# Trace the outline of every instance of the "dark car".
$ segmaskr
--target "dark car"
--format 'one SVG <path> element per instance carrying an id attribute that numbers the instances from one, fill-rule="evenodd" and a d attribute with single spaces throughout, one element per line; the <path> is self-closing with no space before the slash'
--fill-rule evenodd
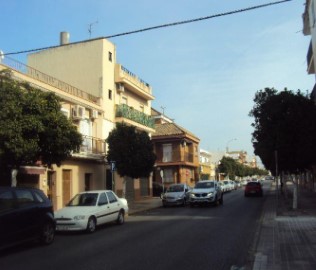
<path id="1" fill-rule="evenodd" d="M 0 187 L 0 247 L 1 249 L 35 239 L 46 245 L 50 244 L 53 242 L 55 234 L 55 225 L 53 208 L 51 202 L 41 190 L 33 188 L 5 187 Z"/>
<path id="2" fill-rule="evenodd" d="M 257 181 L 249 181 L 245 186 L 244 195 L 245 197 L 250 196 L 263 196 L 263 192 L 261 183 Z"/>

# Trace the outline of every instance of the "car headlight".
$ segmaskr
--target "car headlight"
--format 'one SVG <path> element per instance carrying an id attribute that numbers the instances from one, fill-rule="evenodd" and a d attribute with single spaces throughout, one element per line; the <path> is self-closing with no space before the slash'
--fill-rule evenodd
<path id="1" fill-rule="evenodd" d="M 85 216 L 83 215 L 78 215 L 74 217 L 74 220 L 81 220 L 85 219 Z"/>
<path id="2" fill-rule="evenodd" d="M 194 198 L 196 196 L 194 195 L 196 194 L 192 193 L 190 195 L 191 198 Z"/>
<path id="3" fill-rule="evenodd" d="M 213 196 L 213 192 L 211 192 L 207 194 L 208 197 Z"/>

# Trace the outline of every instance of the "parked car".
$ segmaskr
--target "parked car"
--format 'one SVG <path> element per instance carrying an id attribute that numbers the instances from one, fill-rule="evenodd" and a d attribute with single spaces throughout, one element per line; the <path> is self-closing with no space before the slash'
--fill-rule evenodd
<path id="1" fill-rule="evenodd" d="M 55 225 L 53 208 L 51 202 L 41 190 L 34 188 L 10 187 L 0 187 L 0 248 L 6 248 L 25 242 L 32 240 L 38 240 L 43 244 L 48 245 L 53 243 L 55 234 Z"/>
<path id="2" fill-rule="evenodd" d="M 251 181 L 247 183 L 245 187 L 244 194 L 245 197 L 250 196 L 263 196 L 263 194 L 262 185 L 257 181 Z"/>
<path id="3" fill-rule="evenodd" d="M 190 193 L 191 189 L 187 184 L 172 184 L 167 188 L 166 193 L 162 194 L 162 203 L 164 207 L 168 206 L 169 205 L 180 205 L 185 206 L 189 200 Z"/>
<path id="4" fill-rule="evenodd" d="M 216 180 L 201 180 L 196 183 L 194 188 L 193 189 L 190 194 L 190 201 L 189 199 L 190 206 L 205 204 L 215 204 L 213 205 L 223 204 L 223 193 L 220 186 Z"/>
<path id="5" fill-rule="evenodd" d="M 225 188 L 226 192 L 231 191 L 233 190 L 233 186 L 230 180 L 225 180 L 223 181 Z"/>
<path id="6" fill-rule="evenodd" d="M 92 191 L 82 192 L 73 197 L 65 207 L 55 212 L 56 228 L 57 231 L 70 231 L 85 230 L 90 233 L 93 233 L 96 229 L 97 225 L 99 225 L 110 222 L 115 222 L 118 224 L 123 224 L 125 220 L 125 215 L 128 214 L 128 204 L 126 199 L 120 198 L 111 190 L 96 190 Z"/>

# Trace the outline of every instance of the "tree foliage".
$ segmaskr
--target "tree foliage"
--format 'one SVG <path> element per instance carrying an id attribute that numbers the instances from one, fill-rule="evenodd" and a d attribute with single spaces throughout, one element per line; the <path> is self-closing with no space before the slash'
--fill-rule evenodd
<path id="1" fill-rule="evenodd" d="M 146 177 L 152 172 L 156 157 L 153 151 L 153 145 L 147 133 L 143 131 L 136 131 L 136 128 L 132 126 L 127 126 L 127 125 L 118 123 L 115 129 L 111 131 L 107 140 L 109 147 L 107 157 L 108 161 L 115 161 L 117 170 L 121 177 L 128 176 L 133 178 Z"/>
<path id="2" fill-rule="evenodd" d="M 70 156 L 72 151 L 78 151 L 82 141 L 81 134 L 77 132 L 76 127 L 62 114 L 61 109 L 60 100 L 54 93 L 41 91 L 24 82 L 19 82 L 13 79 L 9 71 L 1 71 L 0 76 L 0 159 L 2 167 L 18 168 L 23 165 L 33 165 L 40 160 L 42 164 L 49 166 L 53 164 L 60 165 L 63 160 Z"/>
<path id="3" fill-rule="evenodd" d="M 230 157 L 223 157 L 220 162 L 219 168 L 219 172 L 223 174 L 233 181 L 237 177 L 241 177 L 252 176 L 256 175 L 259 176 L 263 175 L 267 175 L 269 173 L 265 170 L 264 170 L 257 168 L 250 167 L 246 165 L 240 163 L 234 159 Z"/>
<path id="4" fill-rule="evenodd" d="M 295 93 L 286 89 L 279 92 L 273 88 L 267 88 L 257 92 L 254 99 L 254 106 L 249 115 L 254 117 L 252 140 L 256 155 L 260 157 L 265 167 L 273 173 L 275 173 L 277 163 L 279 171 L 291 173 L 297 173 L 309 168 L 316 161 L 316 157 L 315 153 L 316 149 L 316 108 L 312 100 L 305 96 L 299 91 Z"/>

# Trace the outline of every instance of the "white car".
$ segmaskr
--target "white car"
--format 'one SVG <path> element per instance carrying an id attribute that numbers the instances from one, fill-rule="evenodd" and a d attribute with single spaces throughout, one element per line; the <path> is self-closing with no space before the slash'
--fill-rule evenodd
<path id="1" fill-rule="evenodd" d="M 198 182 L 197 182 L 194 187 L 190 194 L 190 198 L 189 202 L 191 207 L 195 205 L 210 204 L 218 205 L 219 204 L 223 204 L 223 193 L 220 186 L 219 186 L 217 181 L 215 180 L 202 180 Z"/>
<path id="2" fill-rule="evenodd" d="M 88 191 L 77 194 L 67 205 L 67 206 L 55 212 L 56 228 L 57 231 L 70 231 L 85 230 L 91 233 L 96 230 L 96 226 L 102 224 L 110 222 L 115 222 L 118 224 L 123 224 L 125 220 L 125 217 L 128 213 L 128 204 L 126 199 L 120 198 L 111 190 L 96 190 L 94 191 Z"/>

